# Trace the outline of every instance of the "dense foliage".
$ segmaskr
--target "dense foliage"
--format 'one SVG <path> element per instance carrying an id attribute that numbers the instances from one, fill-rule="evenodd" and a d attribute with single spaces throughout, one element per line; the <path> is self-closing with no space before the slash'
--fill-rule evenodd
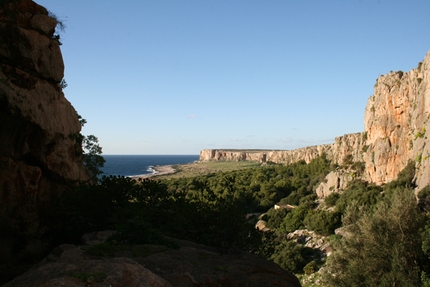
<path id="1" fill-rule="evenodd" d="M 101 169 L 104 166 L 105 160 L 102 155 L 102 148 L 99 144 L 99 141 L 97 137 L 93 135 L 88 135 L 86 136 L 81 133 L 76 134 L 70 134 L 69 137 L 75 140 L 77 144 L 76 154 L 82 157 L 83 162 L 93 183 L 97 183 L 101 174 L 103 173 Z M 82 115 L 76 114 L 77 117 L 81 125 L 81 129 L 87 123 L 86 119 L 82 118 Z"/>
<path id="2" fill-rule="evenodd" d="M 266 211 L 278 202 L 297 205 L 308 196 L 313 194 L 315 186 L 323 179 L 330 169 L 330 162 L 323 156 L 314 160 L 308 164 L 302 161 L 287 166 L 283 165 L 270 165 L 262 167 L 228 172 L 222 172 L 190 178 L 181 178 L 162 181 L 167 185 L 170 192 L 185 192 L 188 197 L 198 196 L 201 194 L 212 193 L 219 198 L 228 198 L 237 200 L 249 212 Z"/>
<path id="3" fill-rule="evenodd" d="M 108 176 L 101 179 L 99 185 L 83 185 L 75 192 L 64 197 L 63 201 L 64 219 L 67 223 L 65 233 L 68 238 L 77 240 L 84 233 L 97 230 L 116 229 L 120 232 L 119 240 L 126 243 L 160 243 L 160 234 L 175 237 L 224 248 L 237 248 L 241 246 L 247 246 L 247 242 L 253 239 L 249 235 L 254 232 L 252 226 L 246 223 L 245 211 L 234 198 L 219 198 L 214 194 L 210 192 L 188 195 L 183 192 L 169 192 L 166 186 L 158 181 L 146 180 L 135 180 L 124 177 Z"/>
<path id="4" fill-rule="evenodd" d="M 420 286 L 420 263 L 424 261 L 421 245 L 420 231 L 424 224 L 424 216 L 419 212 L 413 190 L 408 189 L 394 191 L 392 196 L 385 198 L 378 203 L 373 210 L 366 210 L 353 222 L 344 227 L 348 234 L 335 246 L 337 251 L 330 257 L 327 266 L 329 271 L 335 271 L 334 275 L 326 272 L 326 279 L 331 286 Z M 346 217 L 352 217 L 353 209 L 349 209 Z"/>
<path id="5" fill-rule="evenodd" d="M 429 205 L 429 187 L 420 192 L 421 204 L 417 205 L 413 193 L 415 172 L 413 163 L 409 164 L 399 175 L 397 180 L 381 187 L 359 180 L 353 180 L 343 193 L 330 195 L 323 201 L 315 197 L 315 188 L 330 170 L 330 162 L 323 156 L 307 164 L 303 161 L 286 166 L 280 165 L 268 165 L 250 169 L 216 173 L 194 177 L 158 181 L 150 180 L 135 180 L 123 177 L 102 177 L 97 185 L 81 185 L 77 191 L 64 197 L 61 208 L 66 228 L 63 233 L 68 238 L 77 240 L 83 233 L 96 230 L 115 229 L 119 232 L 111 239 L 118 244 L 133 244 L 154 243 L 176 248 L 175 242 L 166 237 L 186 239 L 199 243 L 215 246 L 225 251 L 239 249 L 257 253 L 298 274 L 312 274 L 324 265 L 326 271 L 323 277 L 327 286 L 416 286 L 428 284 L 428 263 L 430 252 L 430 230 L 426 213 Z M 302 239 L 294 239 L 288 234 L 299 229 L 313 231 L 320 236 L 329 236 L 335 249 L 326 265 L 321 250 L 306 247 Z M 259 217 L 266 222 L 266 232 L 258 232 L 254 227 L 257 218 L 246 215 L 264 213 Z M 288 208 L 273 209 L 274 204 L 287 205 Z M 334 234 L 334 230 L 342 226 L 342 236 Z"/>
<path id="6" fill-rule="evenodd" d="M 298 196 L 307 196 L 312 194 L 314 185 L 329 171 L 329 162 L 323 156 L 308 164 L 301 162 L 289 166 L 273 165 L 252 169 L 212 174 L 191 178 L 174 179 L 166 181 L 140 180 L 136 181 L 130 178 L 110 176 L 101 178 L 97 185 L 81 185 L 75 192 L 64 197 L 62 208 L 67 229 L 63 232 L 69 238 L 78 239 L 82 233 L 96 230 L 111 229 L 134 230 L 129 226 L 137 224 L 148 231 L 178 238 L 188 239 L 197 242 L 229 249 L 238 248 L 249 250 L 258 250 L 261 237 L 253 227 L 255 222 L 246 220 L 247 213 L 267 210 L 281 199 L 291 198 L 295 202 Z M 128 241 L 139 240 L 130 235 L 125 235 L 121 238 L 133 238 Z"/>

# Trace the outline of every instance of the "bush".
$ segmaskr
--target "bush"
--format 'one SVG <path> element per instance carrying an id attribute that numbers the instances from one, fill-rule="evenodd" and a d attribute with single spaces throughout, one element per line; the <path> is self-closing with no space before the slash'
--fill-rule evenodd
<path id="1" fill-rule="evenodd" d="M 347 189 L 339 198 L 336 203 L 336 211 L 339 211 L 340 213 L 344 213 L 347 207 L 351 202 L 356 201 L 360 205 L 372 206 L 376 204 L 380 200 L 382 188 L 378 186 L 370 184 L 366 182 L 359 180 L 354 180 L 349 183 L 349 185 Z"/>
<path id="2" fill-rule="evenodd" d="M 310 262 L 303 268 L 304 273 L 307 275 L 313 274 L 314 273 L 319 270 L 319 265 L 317 261 L 315 260 L 314 260 Z"/>
<path id="3" fill-rule="evenodd" d="M 385 185 L 385 190 L 392 190 L 398 188 L 407 188 L 412 187 L 412 188 L 416 187 L 414 180 L 415 172 L 415 164 L 413 161 L 409 161 L 406 167 L 400 172 L 399 173 L 396 180 L 389 183 Z"/>
<path id="4" fill-rule="evenodd" d="M 430 185 L 429 185 L 425 187 L 418 192 L 418 198 L 422 200 L 422 199 L 426 199 L 429 195 L 430 197 Z"/>
<path id="5" fill-rule="evenodd" d="M 303 206 L 299 206 L 295 208 L 291 211 L 291 212 L 287 214 L 282 223 L 280 227 L 280 230 L 284 232 L 289 233 L 299 229 L 301 229 L 305 227 L 303 221 L 308 213 L 309 209 Z"/>
<path id="6" fill-rule="evenodd" d="M 340 194 L 338 193 L 334 192 L 324 198 L 324 203 L 325 203 L 327 207 L 331 207 L 336 205 L 337 200 L 340 198 Z"/>
<path id="7" fill-rule="evenodd" d="M 417 263 L 422 262 L 421 237 L 417 236 L 424 223 L 424 219 L 418 210 L 415 197 L 411 189 L 395 190 L 393 196 L 379 202 L 372 211 L 364 211 L 358 220 L 346 227 L 350 235 L 343 237 L 335 247 L 335 251 L 329 258 L 327 262 L 327 271 L 324 275 L 326 286 L 420 286 L 420 271 Z"/>
<path id="8" fill-rule="evenodd" d="M 272 208 L 266 213 L 267 219 L 266 217 L 267 226 L 268 228 L 273 229 L 278 229 L 281 225 L 284 219 L 289 212 L 289 210 L 287 209 L 282 209 L 284 208 L 276 209 Z"/>
<path id="9" fill-rule="evenodd" d="M 284 241 L 276 247 L 275 251 L 271 258 L 276 264 L 285 269 L 289 270 L 294 273 L 303 273 L 303 269 L 310 260 L 309 255 L 313 254 L 313 250 L 309 248 L 297 243 L 293 241 Z"/>
<path id="10" fill-rule="evenodd" d="M 163 234 L 158 230 L 153 228 L 151 224 L 147 222 L 142 218 L 136 217 L 124 222 L 119 224 L 117 230 L 118 232 L 108 239 L 115 242 L 122 244 L 157 244 L 166 246 L 172 248 L 179 248 L 179 245 L 174 241 L 163 236 Z"/>
<path id="11" fill-rule="evenodd" d="M 341 213 L 339 212 L 319 211 L 315 212 L 313 211 L 308 214 L 304 221 L 304 223 L 308 230 L 312 230 L 319 234 L 324 235 L 328 235 L 333 234 L 335 229 L 341 226 Z"/>

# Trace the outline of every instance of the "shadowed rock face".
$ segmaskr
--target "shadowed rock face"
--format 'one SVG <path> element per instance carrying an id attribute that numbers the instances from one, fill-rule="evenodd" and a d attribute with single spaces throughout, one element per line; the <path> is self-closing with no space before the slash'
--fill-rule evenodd
<path id="1" fill-rule="evenodd" d="M 75 110 L 65 97 L 60 86 L 64 71 L 64 66 L 59 44 L 53 37 L 57 21 L 49 16 L 47 10 L 30 0 L 16 0 L 14 1 L 0 1 L 0 217 L 0 266 L 5 263 L 10 264 L 13 258 L 17 260 L 36 257 L 45 252 L 49 244 L 45 237 L 49 231 L 53 200 L 79 181 L 85 181 L 89 179 L 81 158 L 81 149 L 74 136 L 79 134 L 81 127 Z"/>
<path id="2" fill-rule="evenodd" d="M 67 286 L 71 287 L 86 286 L 135 286 L 193 287 L 200 286 L 226 287 L 230 286 L 269 287 L 273 286 L 286 287 L 296 287 L 301 286 L 297 278 L 292 274 L 272 262 L 267 261 L 257 256 L 243 252 L 237 252 L 233 254 L 222 254 L 216 249 L 182 240 L 178 240 L 179 249 L 169 249 L 165 247 L 156 245 L 141 245 L 127 246 L 125 250 L 118 249 L 114 254 L 96 256 L 89 253 L 89 246 L 77 246 L 65 244 L 58 247 L 38 265 L 4 286 L 11 287 L 26 286 L 30 287 Z"/>

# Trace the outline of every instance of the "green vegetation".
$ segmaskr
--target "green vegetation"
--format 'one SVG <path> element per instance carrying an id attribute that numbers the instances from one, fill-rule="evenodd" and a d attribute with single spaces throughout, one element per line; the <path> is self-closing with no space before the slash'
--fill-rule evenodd
<path id="1" fill-rule="evenodd" d="M 243 169 L 238 169 L 238 163 L 220 162 L 225 171 L 201 173 L 197 176 L 154 180 L 135 180 L 123 177 L 102 177 L 97 184 L 79 186 L 76 191 L 63 197 L 60 207 L 62 234 L 70 241 L 77 242 L 83 233 L 97 230 L 116 229 L 117 233 L 105 243 L 90 248 L 87 252 L 96 256 L 112 256 L 120 251 L 135 254 L 149 254 L 158 250 L 146 250 L 146 244 L 155 244 L 161 248 L 178 248 L 174 238 L 187 240 L 216 247 L 223 251 L 233 251 L 239 249 L 259 254 L 293 272 L 308 283 L 323 279 L 325 286 L 415 286 L 429 283 L 428 274 L 430 251 L 430 226 L 426 217 L 427 203 L 430 187 L 419 192 L 420 206 L 413 198 L 415 163 L 410 162 L 397 179 L 383 186 L 377 186 L 358 179 L 351 181 L 342 193 L 333 193 L 322 201 L 316 198 L 315 188 L 335 166 L 323 156 L 307 164 L 302 161 L 287 166 L 274 164 L 262 166 L 256 163 L 241 162 Z M 326 262 L 321 250 L 305 246 L 305 237 L 312 230 L 322 243 L 330 242 L 335 249 Z M 268 231 L 260 232 L 253 228 L 257 219 L 246 219 L 248 213 L 265 213 L 260 218 L 265 221 Z M 345 158 L 349 168 L 358 176 L 364 169 L 364 164 L 354 162 L 349 158 Z M 273 209 L 274 204 L 287 205 L 288 208 Z M 334 234 L 334 230 L 341 227 L 343 236 Z M 215 170 L 221 170 L 216 163 L 208 163 Z M 214 270 L 227 272 L 223 266 L 217 266 Z M 293 236 L 288 233 L 307 228 Z M 323 266 L 326 272 L 317 271 Z"/>
<path id="2" fill-rule="evenodd" d="M 306 227 L 310 230 L 312 230 L 319 234 L 327 236 L 333 234 L 335 229 L 341 226 L 341 212 L 319 211 L 314 212 L 310 211 L 306 217 L 303 222 Z"/>
<path id="3" fill-rule="evenodd" d="M 403 77 L 404 73 L 404 72 L 400 70 L 396 72 L 400 79 Z"/>
<path id="4" fill-rule="evenodd" d="M 420 286 L 420 270 L 418 262 L 422 261 L 423 254 L 421 249 L 422 241 L 419 235 L 424 222 L 423 216 L 418 210 L 412 189 L 403 190 L 396 190 L 392 196 L 380 201 L 373 210 L 366 210 L 356 221 L 344 227 L 348 230 L 349 235 L 345 237 L 335 246 L 337 251 L 329 258 L 325 279 L 330 286 Z M 352 216 L 349 210 L 345 217 Z M 335 276 L 329 273 L 335 271 Z"/>
<path id="5" fill-rule="evenodd" d="M 424 126 L 420 131 L 415 134 L 415 139 L 419 138 L 423 138 L 424 137 L 426 132 L 426 128 Z"/>
<path id="6" fill-rule="evenodd" d="M 55 32 L 52 38 L 56 40 L 61 47 L 62 43 L 60 39 L 61 38 L 60 33 L 65 31 L 66 26 L 64 23 L 64 21 L 60 20 L 58 16 L 54 13 L 50 11 L 48 11 L 48 16 L 54 19 L 56 22 Z"/>
<path id="7" fill-rule="evenodd" d="M 254 161 L 241 161 L 237 162 L 231 161 L 211 161 L 207 162 L 198 162 L 189 164 L 179 165 L 174 165 L 173 168 L 177 171 L 172 174 L 162 175 L 157 177 L 157 179 L 187 178 L 194 177 L 206 174 L 221 172 L 226 172 L 230 171 L 246 169 L 251 168 L 257 168 L 261 166 L 260 162 Z"/>
<path id="8" fill-rule="evenodd" d="M 331 207 L 334 206 L 340 197 L 340 195 L 341 194 L 333 192 L 335 193 L 332 193 L 326 197 L 325 198 L 324 203 L 325 203 L 327 207 Z"/>
<path id="9" fill-rule="evenodd" d="M 77 152 L 78 154 L 82 154 L 82 159 L 90 174 L 92 180 L 95 184 L 98 181 L 99 177 L 102 173 L 101 168 L 104 166 L 105 160 L 101 155 L 102 153 L 102 149 L 99 144 L 98 138 L 96 136 L 92 135 L 85 136 L 80 133 L 77 135 L 72 135 L 75 139 L 81 148 Z M 82 127 L 88 122 L 78 114 L 77 115 Z"/>
<path id="10" fill-rule="evenodd" d="M 293 241 L 283 241 L 278 245 L 277 245 L 273 254 L 270 259 L 271 259 L 276 263 L 283 268 L 291 271 L 295 273 L 302 273 L 303 269 L 309 262 L 308 258 L 312 256 L 314 251 L 310 248 L 304 247 L 304 246 Z"/>

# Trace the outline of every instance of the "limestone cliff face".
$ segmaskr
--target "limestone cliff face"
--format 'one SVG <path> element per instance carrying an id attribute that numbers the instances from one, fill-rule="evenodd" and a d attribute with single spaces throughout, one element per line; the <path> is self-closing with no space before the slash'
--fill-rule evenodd
<path id="1" fill-rule="evenodd" d="M 78 181 L 85 181 L 89 179 L 80 155 L 80 147 L 75 139 L 81 128 L 76 112 L 64 96 L 60 84 L 63 78 L 64 66 L 59 44 L 53 37 L 57 21 L 49 16 L 47 10 L 30 0 L 0 1 L 0 176 L 0 245 L 1 263 L 7 261 L 18 251 L 22 254 L 36 254 L 44 251 L 45 246 L 41 238 L 46 233 L 53 199 Z"/>
<path id="2" fill-rule="evenodd" d="M 417 68 L 407 72 L 392 72 L 377 79 L 374 89 L 374 93 L 369 99 L 365 111 L 364 119 L 365 127 L 362 133 L 349 134 L 336 138 L 333 144 L 309 147 L 286 151 L 282 150 L 278 151 L 204 150 L 200 152 L 200 160 L 204 161 L 213 160 L 257 160 L 263 162 L 269 161 L 288 164 L 301 160 L 308 162 L 323 153 L 335 163 L 342 165 L 347 161 L 366 163 L 363 178 L 377 184 L 387 183 L 395 179 L 400 171 L 405 167 L 410 160 L 415 161 L 417 170 L 416 179 L 418 190 L 430 184 L 430 145 L 427 145 L 430 126 L 430 50 Z M 348 176 L 347 174 L 330 174 L 330 182 L 343 182 L 332 186 L 345 187 Z M 319 191 L 322 196 L 329 194 L 326 189 Z"/>
<path id="3" fill-rule="evenodd" d="M 347 155 L 352 155 L 351 161 L 362 161 L 363 157 L 361 150 L 363 146 L 364 140 L 362 133 L 356 133 L 354 134 L 349 134 L 336 138 L 334 144 L 330 144 L 315 146 L 311 146 L 294 150 L 219 150 L 202 150 L 200 153 L 200 161 L 223 161 L 240 161 L 244 160 L 257 161 L 264 163 L 269 162 L 288 164 L 294 163 L 303 160 L 308 163 L 314 159 L 324 154 L 335 163 L 339 164 L 343 164 Z"/>
<path id="4" fill-rule="evenodd" d="M 422 63 L 419 63 L 418 67 L 408 72 L 395 72 L 379 77 L 376 82 L 373 95 L 369 98 L 365 112 L 365 131 L 367 135 L 367 146 L 365 156 L 367 178 L 378 184 L 388 182 L 396 178 L 397 174 L 406 166 L 409 160 L 415 161 L 418 170 L 417 177 L 418 190 L 430 183 L 429 179 L 430 163 L 428 158 L 430 151 L 427 145 L 428 139 L 430 104 L 430 77 L 429 73 L 430 63 L 430 51 Z"/>

